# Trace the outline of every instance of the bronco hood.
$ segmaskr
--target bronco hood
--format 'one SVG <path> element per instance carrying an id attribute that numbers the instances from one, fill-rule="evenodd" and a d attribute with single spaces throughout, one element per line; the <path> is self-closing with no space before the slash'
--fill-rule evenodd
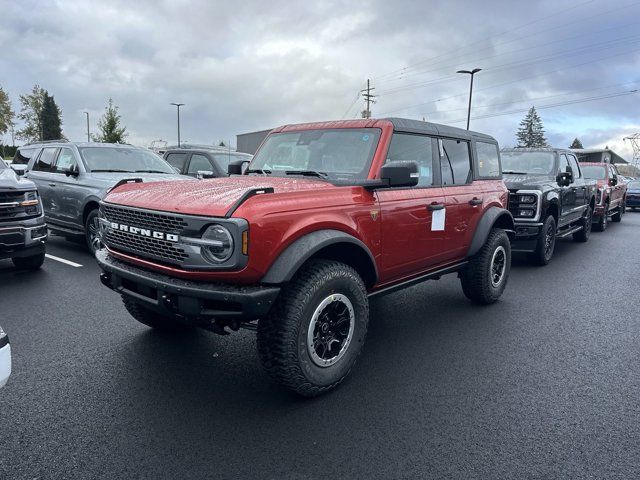
<path id="1" fill-rule="evenodd" d="M 557 181 L 550 176 L 544 175 L 518 174 L 504 174 L 503 179 L 505 184 L 509 190 L 531 189 L 536 190 L 542 190 L 544 186 L 553 184 Z"/>
<path id="2" fill-rule="evenodd" d="M 146 209 L 187 214 L 191 215 L 223 217 L 249 190 L 263 188 L 273 188 L 275 193 L 289 192 L 335 188 L 331 183 L 320 180 L 289 177 L 254 176 L 235 176 L 205 180 L 159 182 L 146 184 L 142 183 L 125 184 L 115 189 L 105 197 L 105 202 Z"/>

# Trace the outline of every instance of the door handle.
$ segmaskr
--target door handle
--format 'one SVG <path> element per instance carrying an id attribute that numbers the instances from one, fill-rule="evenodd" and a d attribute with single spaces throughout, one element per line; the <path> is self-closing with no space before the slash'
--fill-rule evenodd
<path id="1" fill-rule="evenodd" d="M 441 210 L 445 208 L 445 204 L 441 203 L 434 202 L 427 206 L 427 208 L 430 212 L 431 211 Z"/>
<path id="2" fill-rule="evenodd" d="M 51 182 L 50 181 L 49 186 L 54 187 L 58 184 L 55 184 L 57 183 Z"/>
<path id="3" fill-rule="evenodd" d="M 475 206 L 479 205 L 483 203 L 483 199 L 475 197 L 468 202 L 468 203 L 473 206 Z"/>

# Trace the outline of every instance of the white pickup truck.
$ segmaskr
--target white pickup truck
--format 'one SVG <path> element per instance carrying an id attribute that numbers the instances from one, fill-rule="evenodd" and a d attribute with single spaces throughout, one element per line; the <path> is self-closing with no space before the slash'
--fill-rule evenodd
<path id="1" fill-rule="evenodd" d="M 0 326 L 0 388 L 6 384 L 11 373 L 11 350 L 8 337 Z"/>

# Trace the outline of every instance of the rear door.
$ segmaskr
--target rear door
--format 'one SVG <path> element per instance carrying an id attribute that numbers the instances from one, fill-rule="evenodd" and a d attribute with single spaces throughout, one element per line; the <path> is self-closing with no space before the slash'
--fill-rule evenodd
<path id="1" fill-rule="evenodd" d="M 84 205 L 84 201 L 89 193 L 88 189 L 82 185 L 81 172 L 78 160 L 71 148 L 63 147 L 59 151 L 53 169 L 56 178 L 57 204 L 58 207 L 55 213 L 55 220 L 69 228 L 77 228 L 82 225 L 82 212 Z M 67 175 L 66 171 L 73 171 L 78 172 L 78 175 Z"/>
<path id="2" fill-rule="evenodd" d="M 34 162 L 32 168 L 24 175 L 36 184 L 42 200 L 44 212 L 47 217 L 52 218 L 56 211 L 57 207 L 57 202 L 55 196 L 56 179 L 53 173 L 53 164 L 58 151 L 58 147 L 44 147 Z"/>
<path id="3" fill-rule="evenodd" d="M 381 281 L 386 282 L 418 274 L 436 266 L 444 261 L 443 252 L 445 248 L 445 230 L 437 222 L 445 209 L 445 201 L 439 178 L 439 171 L 435 168 L 437 164 L 437 144 L 435 138 L 426 135 L 396 132 L 393 135 L 387 156 L 386 162 L 403 161 L 414 161 L 419 165 L 419 184 L 414 187 L 380 189 L 375 192 L 380 204 L 382 261 Z"/>
<path id="4" fill-rule="evenodd" d="M 446 209 L 445 250 L 446 260 L 451 261 L 464 257 L 471 243 L 472 238 L 483 211 L 484 191 L 480 182 L 474 183 L 472 169 L 471 144 L 468 140 L 453 138 L 442 138 L 438 141 L 442 186 L 445 197 Z"/>

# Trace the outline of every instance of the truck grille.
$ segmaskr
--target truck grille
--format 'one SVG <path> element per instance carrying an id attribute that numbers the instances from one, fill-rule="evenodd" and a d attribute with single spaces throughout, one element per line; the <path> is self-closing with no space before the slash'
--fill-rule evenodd
<path id="1" fill-rule="evenodd" d="M 172 264 L 179 264 L 190 256 L 177 243 L 162 239 L 145 236 L 121 230 L 105 229 L 102 232 L 102 240 L 107 246 L 144 257 Z M 120 224 L 159 232 L 180 235 L 187 224 L 183 219 L 177 216 L 106 205 L 101 205 L 101 212 L 106 220 Z"/>
<path id="2" fill-rule="evenodd" d="M 0 192 L 0 222 L 6 221 L 21 220 L 33 217 L 40 215 L 40 209 L 39 205 L 33 205 L 25 206 L 19 204 L 27 200 L 36 200 L 37 196 L 35 192 L 23 192 Z"/>

